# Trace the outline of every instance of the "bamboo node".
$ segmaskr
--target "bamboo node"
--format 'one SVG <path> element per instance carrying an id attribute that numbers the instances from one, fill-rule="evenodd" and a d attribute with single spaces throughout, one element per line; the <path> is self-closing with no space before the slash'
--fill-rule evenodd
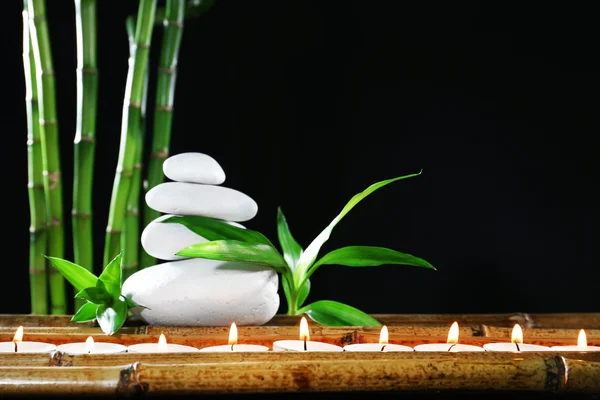
<path id="1" fill-rule="evenodd" d="M 49 126 L 58 124 L 56 120 L 48 120 L 40 119 L 40 125 L 45 126 Z"/>
<path id="2" fill-rule="evenodd" d="M 43 76 L 54 76 L 54 70 L 44 70 L 38 75 Z"/>
<path id="3" fill-rule="evenodd" d="M 136 269 L 140 266 L 139 265 L 138 263 L 134 263 L 136 264 L 126 265 L 122 266 L 122 269 L 127 270 L 131 270 Z"/>
<path id="4" fill-rule="evenodd" d="M 114 229 L 110 227 L 107 227 L 106 230 L 107 233 L 110 234 L 121 234 L 122 232 L 122 230 L 118 229 Z"/>
<path id="5" fill-rule="evenodd" d="M 26 143 L 28 146 L 32 146 L 32 145 L 41 143 L 41 140 L 39 139 L 35 139 L 29 138 Z"/>
<path id="6" fill-rule="evenodd" d="M 134 101 L 130 101 L 129 103 L 129 107 L 137 108 L 140 109 L 142 108 L 141 104 L 133 102 Z"/>
<path id="7" fill-rule="evenodd" d="M 147 44 L 143 43 L 137 43 L 135 46 L 139 48 L 145 49 L 149 49 L 151 47 Z"/>
<path id="8" fill-rule="evenodd" d="M 546 368 L 546 379 L 544 385 L 545 389 L 550 390 L 555 392 L 559 392 L 565 389 L 567 384 L 568 376 L 568 371 L 566 361 L 563 356 L 555 356 L 550 358 L 546 358 L 543 360 Z"/>
<path id="9" fill-rule="evenodd" d="M 75 216 L 83 218 L 91 218 L 93 217 L 93 213 L 89 213 L 81 212 L 73 208 L 71 212 L 72 216 Z"/>
<path id="10" fill-rule="evenodd" d="M 95 143 L 96 141 L 95 137 L 87 135 L 86 136 L 82 135 L 76 135 L 76 139 L 74 140 L 74 144 L 77 144 L 81 142 Z"/>
<path id="11" fill-rule="evenodd" d="M 126 215 L 129 216 L 139 216 L 139 212 L 136 210 L 130 210 L 126 212 Z"/>
<path id="12" fill-rule="evenodd" d="M 65 353 L 61 351 L 55 351 L 51 358 L 50 365 L 51 366 L 72 366 L 73 362 L 72 361 L 72 357 L 65 357 Z"/>
<path id="13" fill-rule="evenodd" d="M 131 168 L 117 168 L 117 173 L 120 174 L 125 177 L 131 177 L 133 174 L 133 167 L 129 167 Z"/>
<path id="14" fill-rule="evenodd" d="M 151 155 L 152 157 L 161 159 L 162 158 L 166 158 L 169 156 L 169 152 L 168 149 L 163 149 L 153 152 Z"/>
<path id="15" fill-rule="evenodd" d="M 32 233 L 37 233 L 45 231 L 47 228 L 44 226 L 39 227 L 35 227 L 31 226 L 29 229 L 29 232 Z"/>
<path id="16" fill-rule="evenodd" d="M 61 220 L 55 216 L 52 216 L 51 221 L 51 226 L 60 226 L 61 224 Z"/>
<path id="17" fill-rule="evenodd" d="M 82 68 L 82 72 L 88 74 L 94 75 L 97 74 L 98 70 L 96 68 L 92 68 L 86 67 L 87 68 Z"/>
<path id="18" fill-rule="evenodd" d="M 137 163 L 131 168 L 136 169 L 142 169 L 143 167 L 143 163 Z"/>
<path id="19" fill-rule="evenodd" d="M 140 382 L 139 377 L 139 370 L 142 365 L 138 362 L 134 363 L 121 370 L 118 385 L 117 383 L 116 394 L 135 395 L 144 394 L 148 389 L 148 384 Z"/>
<path id="20" fill-rule="evenodd" d="M 40 23 L 47 20 L 45 16 L 35 16 L 37 17 L 29 18 L 35 23 Z"/>
<path id="21" fill-rule="evenodd" d="M 45 269 L 38 269 L 38 268 L 34 266 L 30 266 L 29 269 L 29 275 L 43 275 L 47 272 L 46 271 Z"/>
<path id="22" fill-rule="evenodd" d="M 57 188 L 58 185 L 60 180 L 60 171 L 48 172 L 50 171 L 44 170 L 43 173 L 44 176 L 47 176 L 48 180 L 50 183 L 49 190 L 51 191 Z"/>
<path id="23" fill-rule="evenodd" d="M 43 184 L 39 184 L 31 183 L 31 182 L 27 184 L 27 187 L 30 189 L 43 189 L 44 187 L 44 185 Z"/>
<path id="24" fill-rule="evenodd" d="M 168 74 L 174 74 L 176 72 L 176 68 L 171 68 L 159 67 L 158 70 L 160 72 Z"/>
<path id="25" fill-rule="evenodd" d="M 182 22 L 175 20 L 168 19 L 164 19 L 163 22 L 164 26 L 173 26 L 179 29 L 183 29 L 184 25 Z"/>
<path id="26" fill-rule="evenodd" d="M 161 111 L 172 112 L 173 108 L 172 106 L 158 106 L 154 109 L 157 111 Z"/>

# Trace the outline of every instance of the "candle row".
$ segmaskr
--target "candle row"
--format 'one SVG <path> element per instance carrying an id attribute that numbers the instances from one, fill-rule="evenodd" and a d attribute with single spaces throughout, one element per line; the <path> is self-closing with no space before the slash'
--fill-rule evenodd
<path id="1" fill-rule="evenodd" d="M 412 347 L 389 343 L 388 327 L 382 326 L 379 343 L 353 344 L 342 347 L 327 343 L 311 341 L 307 321 L 303 316 L 300 325 L 300 340 L 282 340 L 273 342 L 273 351 L 342 352 L 340 351 L 357 352 L 468 352 L 497 351 L 512 352 L 535 351 L 600 351 L 600 346 L 588 346 L 584 329 L 580 331 L 577 344 L 572 346 L 557 346 L 549 347 L 523 343 L 523 331 L 517 323 L 513 329 L 510 343 L 488 343 L 481 347 L 459 343 L 459 329 L 456 321 L 450 328 L 446 343 L 423 344 Z M 23 342 L 23 328 L 19 327 L 12 341 L 0 343 L 0 353 L 30 353 L 51 352 L 56 350 L 69 354 L 91 354 L 134 353 L 211 352 L 263 352 L 271 350 L 265 346 L 249 344 L 237 344 L 237 327 L 233 322 L 229 334 L 229 340 L 227 345 L 213 346 L 200 349 L 190 346 L 167 343 L 165 336 L 161 334 L 158 343 L 145 343 L 126 346 L 114 343 L 96 342 L 90 336 L 85 343 L 72 343 L 56 346 L 51 344 L 39 342 Z"/>

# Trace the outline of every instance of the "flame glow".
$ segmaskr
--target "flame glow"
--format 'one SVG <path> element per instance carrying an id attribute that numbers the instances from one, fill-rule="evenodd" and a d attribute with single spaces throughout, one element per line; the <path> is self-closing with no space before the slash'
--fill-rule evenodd
<path id="1" fill-rule="evenodd" d="M 511 339 L 511 343 L 523 344 L 523 333 L 522 329 L 519 324 L 515 324 L 515 325 L 512 331 Z"/>
<path id="2" fill-rule="evenodd" d="M 459 335 L 459 330 L 458 323 L 455 321 L 451 326 L 449 330 L 447 341 L 448 344 L 454 344 L 458 343 Z"/>
<path id="3" fill-rule="evenodd" d="M 389 338 L 388 330 L 387 326 L 384 325 L 381 330 L 380 335 L 379 344 L 388 344 Z"/>
<path id="4" fill-rule="evenodd" d="M 13 342 L 21 342 L 23 339 L 23 326 L 20 326 L 17 330 L 13 338 Z"/>
<path id="5" fill-rule="evenodd" d="M 85 351 L 89 353 L 90 352 L 93 350 L 95 344 L 93 338 L 90 336 L 89 336 L 86 341 L 85 344 Z"/>
<path id="6" fill-rule="evenodd" d="M 237 344 L 238 336 L 237 327 L 235 323 L 232 323 L 231 326 L 229 334 L 228 344 L 230 345 L 234 345 Z"/>
<path id="7" fill-rule="evenodd" d="M 167 352 L 168 350 L 167 341 L 165 336 L 161 332 L 158 343 L 158 351 L 161 352 Z"/>
<path id="8" fill-rule="evenodd" d="M 582 329 L 581 329 L 578 337 L 577 346 L 583 348 L 587 348 L 587 338 L 584 330 Z"/>
<path id="9" fill-rule="evenodd" d="M 310 337 L 308 325 L 307 321 L 305 317 L 302 317 L 300 324 L 300 340 L 306 341 L 310 341 Z"/>

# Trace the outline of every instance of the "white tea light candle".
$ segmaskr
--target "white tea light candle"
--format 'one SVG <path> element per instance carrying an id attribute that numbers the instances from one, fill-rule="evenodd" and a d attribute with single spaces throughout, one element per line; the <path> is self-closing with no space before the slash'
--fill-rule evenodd
<path id="1" fill-rule="evenodd" d="M 91 354 L 110 354 L 123 353 L 127 351 L 127 347 L 121 344 L 102 342 L 95 342 L 91 336 L 87 338 L 86 342 L 72 343 L 64 344 L 57 346 L 56 350 L 70 355 Z"/>
<path id="2" fill-rule="evenodd" d="M 415 346 L 414 350 L 422 352 L 437 352 L 435 351 L 444 352 L 481 352 L 485 350 L 481 347 L 472 345 L 459 344 L 459 327 L 457 322 L 455 321 L 451 326 L 449 330 L 447 341 L 446 343 L 441 343 L 423 344 Z"/>
<path id="3" fill-rule="evenodd" d="M 307 321 L 305 317 L 302 317 L 300 324 L 300 340 L 285 340 L 275 341 L 273 344 L 273 351 L 293 351 L 332 352 L 342 352 L 343 348 L 339 346 L 331 344 L 313 341 L 310 341 L 309 331 Z"/>
<path id="4" fill-rule="evenodd" d="M 595 352 L 600 351 L 600 346 L 588 346 L 587 342 L 587 338 L 584 330 L 581 329 L 578 336 L 577 346 L 572 345 L 568 346 L 552 346 L 550 350 L 559 351 L 590 351 Z"/>
<path id="5" fill-rule="evenodd" d="M 167 343 L 166 338 L 163 333 L 161 334 L 157 343 L 147 343 L 137 344 L 131 345 L 127 347 L 127 352 L 132 353 L 159 353 L 182 352 L 198 352 L 199 349 L 189 346 L 184 345 L 174 344 Z"/>
<path id="6" fill-rule="evenodd" d="M 519 324 L 515 324 L 512 331 L 511 338 L 511 343 L 488 343 L 483 346 L 486 351 L 512 352 L 535 351 L 549 351 L 551 347 L 537 345 L 527 344 L 523 344 L 523 333 L 522 329 Z"/>
<path id="7" fill-rule="evenodd" d="M 17 330 L 11 342 L 0 342 L 0 353 L 48 353 L 56 350 L 56 346 L 52 344 L 40 342 L 35 342 L 23 341 L 23 328 L 21 325 Z"/>
<path id="8" fill-rule="evenodd" d="M 238 333 L 236 324 L 232 323 L 229 333 L 228 345 L 224 345 L 212 346 L 200 349 L 201 352 L 262 352 L 270 350 L 268 347 L 260 345 L 237 344 L 238 338 Z"/>
<path id="9" fill-rule="evenodd" d="M 403 345 L 389 344 L 389 335 L 388 331 L 387 326 L 384 325 L 381 330 L 378 344 L 372 343 L 367 343 L 353 344 L 347 345 L 343 347 L 344 351 L 353 352 L 413 352 L 414 350 L 412 347 L 404 346 Z"/>

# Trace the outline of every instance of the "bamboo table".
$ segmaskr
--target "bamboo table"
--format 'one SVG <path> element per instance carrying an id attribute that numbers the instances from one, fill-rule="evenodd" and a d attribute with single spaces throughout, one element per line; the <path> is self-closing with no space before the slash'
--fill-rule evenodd
<path id="1" fill-rule="evenodd" d="M 398 392 L 405 393 L 506 392 L 600 394 L 600 353 L 586 352 L 557 352 L 501 353 L 492 352 L 452 353 L 443 352 L 373 353 L 189 353 L 86 355 L 68 355 L 58 351 L 50 354 L 0 354 L 0 395 L 77 394 L 109 396 L 143 394 L 163 395 L 178 394 L 330 392 Z M 523 326 L 525 341 L 532 344 L 557 345 L 574 344 L 580 328 L 585 328 L 590 345 L 600 345 L 600 314 L 514 314 L 428 315 L 372 315 L 389 327 L 390 342 L 412 346 L 423 343 L 445 342 L 449 326 L 454 321 L 460 322 L 460 343 L 481 345 L 492 342 L 509 341 L 511 327 L 518 322 Z M 105 336 L 94 323 L 72 324 L 66 316 L 0 315 L 0 341 L 11 341 L 17 326 L 25 326 L 25 340 L 53 343 L 84 342 L 89 335 L 100 341 L 127 344 L 157 342 L 159 334 L 164 333 L 170 343 L 185 344 L 199 348 L 226 343 L 229 327 L 164 327 L 131 323 L 114 336 Z M 240 343 L 262 344 L 270 347 L 275 340 L 298 338 L 298 317 L 278 316 L 265 326 L 238 327 Z M 341 345 L 356 343 L 377 342 L 380 329 L 371 327 L 326 327 L 311 323 L 311 339 Z"/>

